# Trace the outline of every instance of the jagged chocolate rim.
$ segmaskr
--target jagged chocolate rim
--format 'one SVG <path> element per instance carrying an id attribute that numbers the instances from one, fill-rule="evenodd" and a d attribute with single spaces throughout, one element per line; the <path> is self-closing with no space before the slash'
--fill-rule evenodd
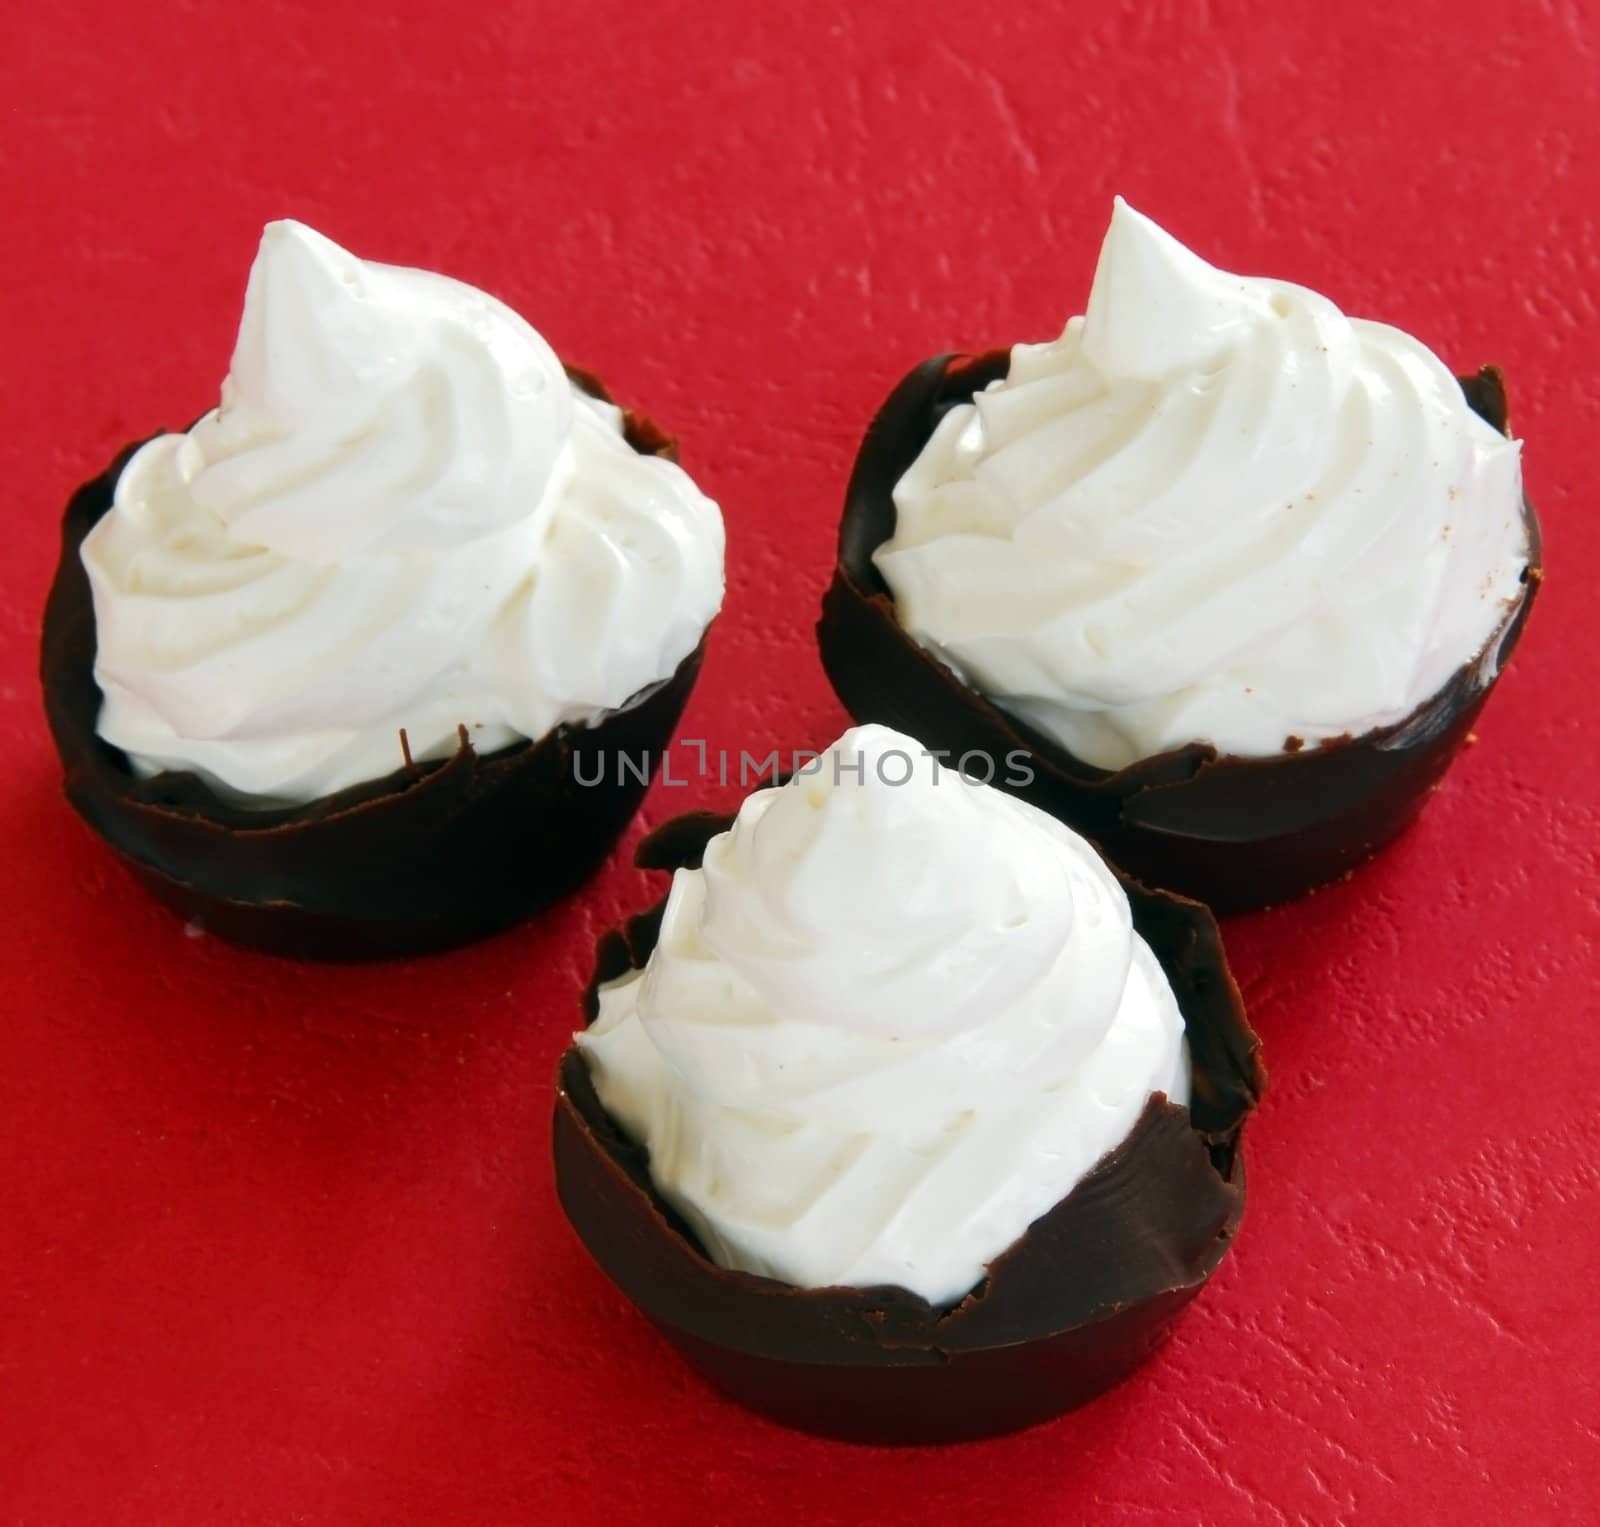
<path id="1" fill-rule="evenodd" d="M 1242 1131 L 1265 1086 L 1265 1073 L 1212 917 L 1198 902 L 1145 888 L 1119 875 L 1132 903 L 1135 922 L 1171 980 L 1187 1029 L 1194 1069 L 1190 1110 L 1154 1096 L 1126 1139 L 991 1265 L 983 1283 L 951 1308 L 937 1308 L 903 1288 L 804 1288 L 716 1266 L 650 1182 L 647 1152 L 622 1135 L 598 1101 L 582 1051 L 572 1046 L 561 1062 L 554 1131 L 557 1188 L 570 1221 L 601 1268 L 655 1323 L 710 1343 L 765 1358 L 799 1362 L 882 1366 L 939 1362 L 958 1353 L 1009 1347 L 1111 1320 L 1145 1305 L 1174 1309 L 1201 1286 L 1219 1264 L 1241 1220 L 1245 1197 Z M 595 973 L 582 999 L 587 1022 L 598 1012 L 598 987 L 647 961 L 658 934 L 665 900 L 599 939 Z M 698 864 L 707 841 L 734 819 L 695 812 L 667 823 L 640 845 L 638 865 L 663 870 Z"/>
<path id="2" fill-rule="evenodd" d="M 896 387 L 867 429 L 847 490 L 835 574 L 817 629 L 831 673 L 830 630 L 838 603 L 848 601 L 876 625 L 887 626 L 948 693 L 950 711 L 964 713 L 976 747 L 988 741 L 992 757 L 1017 749 L 1026 751 L 1062 794 L 1080 805 L 1083 830 L 1110 838 L 1123 829 L 1147 827 L 1158 834 L 1171 826 L 1173 791 L 1219 776 L 1237 776 L 1239 784 L 1272 769 L 1279 799 L 1291 797 L 1295 778 L 1315 779 L 1337 755 L 1351 751 L 1392 752 L 1421 746 L 1445 733 L 1458 715 L 1481 701 L 1512 655 L 1543 577 L 1541 528 L 1532 503 L 1524 496 L 1523 511 L 1529 539 L 1529 559 L 1521 578 L 1523 593 L 1481 650 L 1411 715 L 1392 725 L 1263 758 L 1224 754 L 1208 743 L 1191 743 L 1110 771 L 1093 767 L 967 685 L 900 628 L 892 597 L 871 556 L 895 531 L 894 486 L 920 453 L 942 416 L 1009 372 L 1010 350 L 993 350 L 936 356 L 913 369 Z M 1502 434 L 1509 434 L 1505 382 L 1499 367 L 1489 366 L 1459 380 L 1470 407 Z M 1494 652 L 1497 670 L 1487 684 L 1481 680 L 1482 660 Z"/>

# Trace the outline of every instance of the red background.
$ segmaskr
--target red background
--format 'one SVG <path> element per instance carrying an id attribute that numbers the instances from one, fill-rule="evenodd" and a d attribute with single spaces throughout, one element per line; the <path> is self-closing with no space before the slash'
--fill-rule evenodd
<path id="1" fill-rule="evenodd" d="M 34 6 L 5 29 L 0 470 L 7 505 L 0 620 L 0 833 L 0 1520 L 34 1523 L 588 1522 L 1575 1521 L 1600 1516 L 1600 1045 L 1595 1024 L 1600 892 L 1594 472 L 1600 18 L 1580 4 L 1365 4 L 1285 7 L 874 2 L 857 8 L 621 3 L 430 7 L 271 1 L 243 6 Z M 62 803 L 34 680 L 37 623 L 65 495 L 128 438 L 185 420 L 216 397 L 260 223 L 292 213 L 369 256 L 441 269 L 490 288 L 683 437 L 684 459 L 727 512 L 730 593 L 683 735 L 734 748 L 825 744 L 843 728 L 810 634 L 854 442 L 892 380 L 929 352 L 1053 335 L 1082 302 L 1116 190 L 1223 265 L 1297 279 L 1417 333 L 1461 369 L 1504 363 L 1553 574 L 1516 664 L 1423 824 L 1354 882 L 1227 930 L 1274 1081 L 1252 1136 L 1252 1203 L 1238 1248 L 1153 1366 L 1093 1408 L 1018 1438 L 939 1452 L 857 1450 L 780 1432 L 709 1395 L 595 1271 L 557 1212 L 547 1152 L 553 1076 L 597 931 L 653 893 L 624 857 L 541 923 L 445 958 L 366 969 L 298 968 L 196 939 L 144 897 Z M 735 792 L 656 789 L 645 820 Z"/>

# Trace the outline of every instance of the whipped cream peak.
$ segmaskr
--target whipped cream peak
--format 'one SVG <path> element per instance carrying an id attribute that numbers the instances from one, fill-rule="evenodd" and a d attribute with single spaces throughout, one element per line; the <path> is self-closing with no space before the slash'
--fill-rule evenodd
<path id="1" fill-rule="evenodd" d="M 975 785 L 899 733 L 871 724 L 853 729 L 786 786 L 755 795 L 741 813 L 740 829 L 715 838 L 704 856 L 705 915 L 699 932 L 708 949 L 744 977 L 791 1020 L 905 1040 L 971 1029 L 1017 998 L 1057 956 L 1073 931 L 1073 905 L 1067 864 L 1029 850 L 1031 824 L 994 812 Z M 969 858 L 970 873 L 953 881 L 946 867 Z M 918 958 L 908 958 L 905 934 L 916 929 Z"/>
<path id="2" fill-rule="evenodd" d="M 402 767 L 401 729 L 414 762 L 453 754 L 463 726 L 480 753 L 592 721 L 668 678 L 697 645 L 721 603 L 724 541 L 720 513 L 676 464 L 632 449 L 621 411 L 572 384 L 548 344 L 497 299 L 441 275 L 360 261 L 302 224 L 280 221 L 264 231 L 221 404 L 185 434 L 160 435 L 135 452 L 116 482 L 112 508 L 82 543 L 97 616 L 96 679 L 105 697 L 97 729 L 142 774 L 191 769 L 227 798 L 259 807 L 311 801 Z"/>
<path id="3" fill-rule="evenodd" d="M 190 431 L 183 464 L 194 498 L 242 540 L 316 564 L 332 564 L 359 553 L 457 546 L 507 527 L 540 501 L 570 429 L 574 409 L 564 371 L 553 351 L 525 320 L 486 293 L 439 275 L 360 261 L 324 236 L 294 221 L 268 224 L 247 284 L 244 315 L 220 407 Z"/>
<path id="4" fill-rule="evenodd" d="M 1082 353 L 1105 373 L 1154 382 L 1182 371 L 1202 369 L 1219 361 L 1250 326 L 1271 316 L 1271 295 L 1258 285 L 1215 269 L 1118 196 L 1102 247 L 1082 325 Z"/>
<path id="5" fill-rule="evenodd" d="M 1087 312 L 1050 343 L 1015 347 L 1007 376 L 945 414 L 895 489 L 896 532 L 873 556 L 907 633 L 978 689 L 1088 763 L 1111 770 L 1195 741 L 1244 757 L 1279 754 L 1290 735 L 1311 742 L 1401 722 L 1483 652 L 1518 593 L 1528 551 L 1517 446 L 1472 412 L 1454 375 L 1418 341 L 1387 325 L 1347 318 L 1328 298 L 1291 283 L 1236 276 L 1212 267 L 1120 200 L 1101 251 Z"/>
<path id="6" fill-rule="evenodd" d="M 1154 1092 L 1186 1104 L 1189 1076 L 1182 1017 L 1162 969 L 1133 927 L 1127 896 L 1090 844 L 1041 811 L 936 762 L 912 739 L 880 726 L 851 730 L 805 772 L 747 798 L 729 829 L 708 843 L 701 869 L 677 871 L 648 964 L 601 988 L 597 1021 L 578 1037 L 607 1112 L 649 1151 L 652 1177 L 718 1262 L 806 1286 L 900 1284 L 937 1303 L 962 1296 L 986 1266 L 1125 1137 Z"/>

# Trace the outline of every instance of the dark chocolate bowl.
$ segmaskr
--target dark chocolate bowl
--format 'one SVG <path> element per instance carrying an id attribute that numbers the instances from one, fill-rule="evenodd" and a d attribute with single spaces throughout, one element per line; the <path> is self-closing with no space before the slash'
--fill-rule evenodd
<path id="1" fill-rule="evenodd" d="M 916 368 L 897 386 L 868 428 L 848 487 L 836 568 L 817 629 L 823 665 L 846 708 L 857 721 L 890 724 L 953 756 L 973 751 L 994 761 L 994 783 L 1018 794 L 1094 840 L 1119 865 L 1141 879 L 1197 898 L 1224 914 L 1282 902 L 1345 875 L 1384 847 L 1415 817 L 1465 739 L 1520 636 L 1542 578 L 1539 524 L 1532 505 L 1523 499 L 1531 551 L 1520 594 L 1480 656 L 1463 665 L 1435 695 L 1399 724 L 1262 759 L 1218 754 L 1209 744 L 1193 743 L 1111 772 L 1091 767 L 991 702 L 914 642 L 898 624 L 892 597 L 871 558 L 895 530 L 893 490 L 947 412 L 1008 373 L 1009 350 L 936 357 Z M 1508 432 L 1506 394 L 1501 372 L 1491 367 L 1459 380 L 1471 408 L 1498 430 Z M 1017 749 L 1030 755 L 1032 783 L 1010 784 L 1005 760 Z M 1494 672 L 1484 683 L 1485 658 Z"/>
<path id="2" fill-rule="evenodd" d="M 1193 1065 L 1192 1103 L 1187 1110 L 1155 1095 L 1126 1139 L 991 1265 L 984 1281 L 954 1307 L 940 1308 L 901 1288 L 802 1288 L 716 1266 L 651 1184 L 647 1152 L 623 1137 L 599 1103 L 583 1053 L 573 1046 L 561 1063 L 554 1127 L 557 1189 L 567 1217 L 599 1267 L 713 1386 L 756 1412 L 795 1428 L 852 1441 L 901 1444 L 953 1442 L 1006 1433 L 1047 1419 L 1099 1395 L 1145 1361 L 1220 1263 L 1239 1226 L 1246 1198 L 1241 1132 L 1264 1087 L 1265 1075 L 1210 913 L 1196 903 L 1125 881 L 1136 924 L 1169 977 L 1184 1017 Z M 584 998 L 587 1022 L 598 1014 L 597 986 L 645 963 L 658 937 L 663 903 L 600 939 L 595 976 Z M 639 864 L 664 869 L 698 865 L 707 841 L 733 819 L 701 813 L 670 821 L 640 847 Z"/>
<path id="3" fill-rule="evenodd" d="M 544 736 L 480 756 L 462 730 L 460 747 L 449 759 L 397 771 L 299 807 L 255 811 L 228 804 L 193 773 L 169 771 L 144 780 L 134 775 L 124 754 L 101 740 L 95 731 L 103 697 L 94 677 L 96 630 L 90 586 L 78 552 L 85 535 L 110 507 L 117 478 L 136 446 L 129 446 L 97 477 L 75 492 L 65 513 L 60 560 L 44 616 L 41 668 L 47 716 L 63 766 L 68 800 L 160 900 L 220 937 L 277 953 L 308 958 L 361 959 L 422 953 L 464 943 L 520 921 L 575 888 L 599 866 L 631 819 L 648 787 L 639 772 L 614 766 L 619 755 L 656 764 L 682 713 L 700 666 L 705 639 L 668 678 L 586 727 L 561 726 Z M 676 443 L 645 418 L 628 412 L 624 432 L 636 452 L 677 460 Z M 568 375 L 592 395 L 610 400 L 598 379 L 571 367 Z"/>

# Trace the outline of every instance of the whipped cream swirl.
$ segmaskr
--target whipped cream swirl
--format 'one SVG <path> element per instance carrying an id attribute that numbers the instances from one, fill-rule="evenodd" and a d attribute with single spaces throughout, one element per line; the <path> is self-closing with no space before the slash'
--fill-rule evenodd
<path id="1" fill-rule="evenodd" d="M 1522 510 L 1519 448 L 1472 412 L 1450 370 L 1418 341 L 1387 325 L 1345 318 L 1329 300 L 1300 286 L 1216 271 L 1118 198 L 1084 317 L 1071 319 L 1058 342 L 1014 348 L 1007 377 L 947 414 L 896 488 L 897 532 L 874 556 L 906 632 L 971 684 L 1090 764 L 1110 769 L 1198 740 L 1246 757 L 1398 722 L 1436 693 L 1460 666 L 1482 656 L 1486 682 L 1498 655 L 1485 649 L 1516 597 L 1529 552 Z"/>
<path id="2" fill-rule="evenodd" d="M 462 725 L 480 753 L 599 717 L 667 678 L 696 645 L 722 602 L 723 529 L 719 511 L 674 463 L 637 454 L 625 441 L 621 411 L 574 388 L 547 343 L 514 311 L 479 290 L 434 273 L 362 262 L 302 224 L 281 221 L 267 226 L 249 279 L 241 328 L 220 405 L 185 434 L 162 435 L 138 450 L 117 481 L 113 506 L 82 545 L 96 610 L 102 738 L 125 751 L 139 773 L 193 769 L 226 796 L 250 804 L 304 803 L 401 766 L 401 730 L 417 762 L 454 753 Z"/>
<path id="3" fill-rule="evenodd" d="M 986 1267 L 1126 1137 L 1153 1092 L 1186 1105 L 1190 1078 L 1182 1017 L 1158 961 L 1133 929 L 1127 896 L 1087 841 L 1034 808 L 936 763 L 914 740 L 877 725 L 854 729 L 787 785 L 751 794 L 729 830 L 709 842 L 702 870 L 678 870 L 648 965 L 601 988 L 598 1020 L 578 1037 L 606 1111 L 649 1152 L 652 1179 L 719 1264 L 806 1286 L 900 1284 L 938 1305 L 958 1300 L 982 1279 Z"/>

